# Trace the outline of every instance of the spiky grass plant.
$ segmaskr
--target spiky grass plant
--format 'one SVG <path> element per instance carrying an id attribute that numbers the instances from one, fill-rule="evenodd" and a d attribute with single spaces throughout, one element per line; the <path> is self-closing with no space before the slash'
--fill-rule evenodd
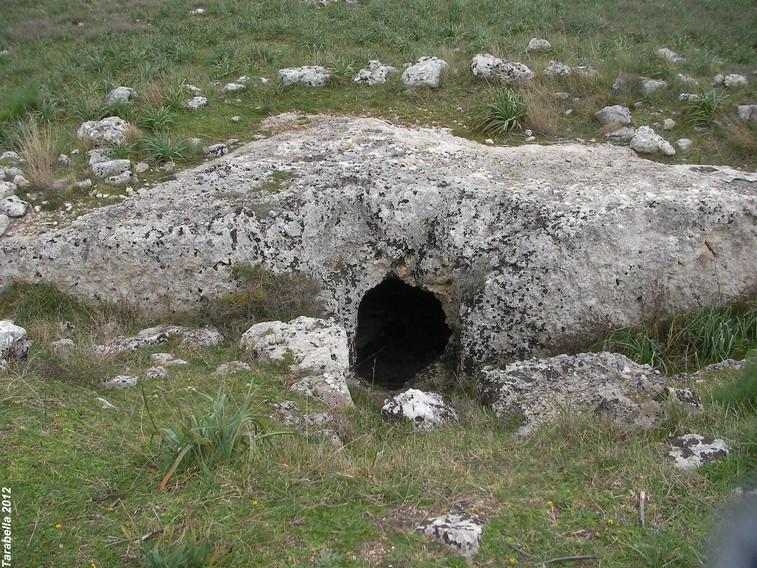
<path id="1" fill-rule="evenodd" d="M 137 122 L 140 127 L 146 130 L 153 132 L 163 131 L 173 124 L 174 120 L 170 108 L 163 106 L 148 106 L 142 110 L 138 118 Z"/>
<path id="2" fill-rule="evenodd" d="M 158 490 L 162 491 L 175 473 L 201 469 L 208 470 L 220 463 L 232 461 L 246 453 L 248 459 L 252 458 L 261 442 L 271 437 L 285 434 L 289 432 L 266 432 L 260 420 L 250 413 L 251 395 L 247 395 L 240 405 L 235 406 L 229 401 L 227 393 L 220 388 L 215 396 L 201 394 L 211 405 L 210 412 L 201 416 L 190 414 L 176 428 L 162 428 L 161 433 L 161 444 L 158 459 L 165 473 Z"/>
<path id="3" fill-rule="evenodd" d="M 717 94 L 710 92 L 696 99 L 686 101 L 683 107 L 683 111 L 684 121 L 691 125 L 701 127 L 710 125 L 714 121 L 721 106 L 721 102 L 720 98 Z"/>
<path id="4" fill-rule="evenodd" d="M 143 143 L 148 155 L 148 159 L 157 163 L 184 161 L 188 160 L 193 153 L 192 149 L 189 144 L 185 139 L 180 139 L 163 132 L 158 132 L 145 137 Z"/>
<path id="5" fill-rule="evenodd" d="M 490 90 L 490 102 L 485 104 L 474 121 L 473 128 L 483 133 L 501 137 L 520 125 L 521 119 L 526 115 L 528 108 L 527 100 L 521 95 L 506 87 L 497 87 Z"/>
<path id="6" fill-rule="evenodd" d="M 33 188 L 44 191 L 50 189 L 55 180 L 54 173 L 54 166 L 57 162 L 58 151 L 58 141 L 52 128 L 49 124 L 39 125 L 32 117 L 19 123 L 19 131 L 20 155 L 26 162 L 25 174 Z"/>

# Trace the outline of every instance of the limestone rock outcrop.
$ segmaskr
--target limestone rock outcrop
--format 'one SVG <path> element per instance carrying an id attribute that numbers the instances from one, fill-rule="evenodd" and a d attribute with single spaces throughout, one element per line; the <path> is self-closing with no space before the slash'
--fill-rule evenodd
<path id="1" fill-rule="evenodd" d="M 123 301 L 150 311 L 180 310 L 237 289 L 230 267 L 238 263 L 260 264 L 272 271 L 298 271 L 319 281 L 326 310 L 354 342 L 359 306 L 364 295 L 391 276 L 433 294 L 440 302 L 465 370 L 492 359 L 513 360 L 575 351 L 608 331 L 682 310 L 744 298 L 757 292 L 757 175 L 726 168 L 660 164 L 640 158 L 629 147 L 572 145 L 491 147 L 452 136 L 446 130 L 399 128 L 378 119 L 310 116 L 306 127 L 293 115 L 276 126 L 277 133 L 195 168 L 178 172 L 175 179 L 141 190 L 121 203 L 99 209 L 36 236 L 5 235 L 0 240 L 0 289 L 17 280 L 49 282 L 73 294 L 98 300 Z M 262 190 L 281 178 L 284 171 L 288 182 L 276 184 L 276 191 Z"/>

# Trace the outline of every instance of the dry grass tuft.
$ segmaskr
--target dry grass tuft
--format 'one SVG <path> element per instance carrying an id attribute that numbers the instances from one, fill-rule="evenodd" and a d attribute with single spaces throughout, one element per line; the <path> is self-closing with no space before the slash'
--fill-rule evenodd
<path id="1" fill-rule="evenodd" d="M 526 97 L 528 104 L 525 121 L 527 126 L 534 132 L 538 134 L 553 136 L 558 132 L 561 115 L 561 109 L 560 102 L 554 95 L 553 91 L 548 84 L 533 82 L 526 86 L 521 90 L 522 94 Z"/>
<path id="2" fill-rule="evenodd" d="M 127 143 L 131 144 L 135 143 L 139 141 L 141 137 L 141 133 L 137 127 L 133 125 L 129 125 L 125 131 L 125 137 Z"/>
<path id="3" fill-rule="evenodd" d="M 19 124 L 20 144 L 20 154 L 27 161 L 26 176 L 34 189 L 41 190 L 49 190 L 55 181 L 54 172 L 54 167 L 57 162 L 57 138 L 49 126 L 41 127 L 31 118 Z"/>
<path id="4" fill-rule="evenodd" d="M 743 153 L 745 157 L 757 155 L 757 128 L 739 119 L 728 116 L 725 116 L 717 122 L 718 129 L 723 137 L 731 147 L 739 153 Z"/>

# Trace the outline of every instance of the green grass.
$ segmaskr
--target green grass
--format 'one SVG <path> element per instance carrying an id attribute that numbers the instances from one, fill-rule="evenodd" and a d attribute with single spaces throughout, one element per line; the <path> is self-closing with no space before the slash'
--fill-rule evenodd
<path id="1" fill-rule="evenodd" d="M 313 412 L 321 407 L 284 389 L 289 379 L 283 367 L 253 360 L 239 348 L 236 334 L 215 348 L 195 349 L 171 342 L 117 357 L 88 356 L 89 345 L 113 334 L 130 333 L 154 323 L 113 307 L 85 305 L 46 286 L 25 285 L 2 293 L 2 316 L 27 328 L 34 343 L 29 361 L 0 376 L 0 428 L 4 439 L 0 470 L 13 495 L 14 559 L 18 565 L 181 567 L 185 566 L 467 566 L 463 559 L 411 531 L 416 522 L 460 506 L 485 518 L 484 535 L 474 566 L 499 566 L 513 558 L 517 566 L 536 566 L 553 558 L 582 555 L 598 556 L 586 566 L 704 566 L 712 515 L 734 487 L 747 483 L 757 467 L 757 424 L 754 407 L 738 401 L 754 400 L 754 371 L 716 373 L 694 387 L 706 403 L 702 415 L 677 414 L 650 431 L 633 433 L 569 411 L 524 439 L 459 392 L 455 399 L 460 423 L 419 435 L 407 424 L 386 425 L 380 417 L 382 393 L 353 389 L 355 407 L 344 412 L 340 429 L 345 445 L 339 448 L 296 434 L 253 443 L 249 437 L 283 429 L 272 420 L 273 403 L 291 399 Z M 692 432 L 725 438 L 734 449 L 727 459 L 692 472 L 675 470 L 665 457 L 668 435 Z M 190 362 L 188 366 L 169 368 L 169 378 L 126 391 L 101 391 L 95 377 L 122 371 L 143 375 L 154 351 L 169 351 Z M 62 335 L 73 339 L 77 347 L 71 355 L 89 375 L 61 380 L 48 374 L 40 361 L 54 356 L 50 343 Z M 248 362 L 252 369 L 223 378 L 211 373 L 219 363 L 236 359 Z M 640 491 L 647 494 L 645 525 L 641 524 L 638 507 Z M 159 490 L 173 464 L 186 446 L 192 446 Z M 74 331 L 60 331 L 60 320 L 73 322 Z M 104 409 L 95 397 L 104 397 L 116 408 Z M 257 267 L 242 269 L 264 278 Z"/>

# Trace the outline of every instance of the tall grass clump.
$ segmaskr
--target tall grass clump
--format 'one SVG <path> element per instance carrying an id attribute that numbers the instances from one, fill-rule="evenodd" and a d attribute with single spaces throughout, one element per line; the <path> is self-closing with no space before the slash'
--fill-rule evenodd
<path id="1" fill-rule="evenodd" d="M 145 149 L 148 155 L 148 160 L 158 163 L 182 161 L 188 161 L 193 154 L 193 150 L 185 139 L 180 139 L 172 136 L 164 132 L 157 132 L 144 138 L 143 143 Z"/>
<path id="2" fill-rule="evenodd" d="M 724 405 L 743 410 L 747 412 L 753 413 L 757 412 L 757 351 L 751 351 L 748 356 L 751 358 L 751 362 L 741 369 L 735 380 L 724 385 L 719 388 L 712 393 L 712 399 Z"/>
<path id="3" fill-rule="evenodd" d="M 490 94 L 491 102 L 487 103 L 478 111 L 478 117 L 473 124 L 473 128 L 483 133 L 501 137 L 520 125 L 520 121 L 527 114 L 528 106 L 526 98 L 507 87 L 498 87 L 491 90 Z"/>
<path id="4" fill-rule="evenodd" d="M 220 565 L 220 561 L 228 557 L 231 548 L 225 545 L 216 547 L 208 542 L 208 538 L 197 534 L 192 530 L 185 527 L 177 538 L 173 541 L 161 538 L 151 547 L 142 543 L 140 559 L 142 568 L 208 568 Z"/>
<path id="5" fill-rule="evenodd" d="M 164 475 L 158 490 L 162 491 L 174 473 L 203 469 L 211 469 L 217 464 L 231 461 L 245 454 L 250 459 L 254 455 L 259 444 L 269 437 L 285 434 L 285 432 L 265 432 L 262 423 L 249 412 L 251 400 L 249 393 L 240 406 L 233 406 L 224 391 L 220 389 L 215 396 L 201 394 L 211 405 L 210 412 L 201 416 L 190 414 L 176 428 L 162 428 L 161 433 L 161 443 L 158 460 Z"/>
<path id="6" fill-rule="evenodd" d="M 692 125 L 701 127 L 710 125 L 714 121 L 721 104 L 720 97 L 714 93 L 710 92 L 696 99 L 687 101 L 683 106 L 683 114 L 685 122 Z"/>
<path id="7" fill-rule="evenodd" d="M 622 329 L 611 333 L 600 345 L 603 350 L 622 353 L 639 363 L 648 364 L 666 373 L 689 372 L 726 359 L 742 357 L 757 344 L 757 299 L 743 305 L 727 307 L 723 309 L 706 308 L 692 313 L 682 314 L 656 325 Z"/>
<path id="8" fill-rule="evenodd" d="M 20 123 L 18 128 L 19 136 L 19 152 L 22 158 L 26 161 L 25 174 L 32 187 L 38 190 L 47 190 L 51 188 L 54 181 L 54 167 L 57 162 L 58 140 L 52 128 L 49 124 L 41 126 L 31 117 Z"/>

